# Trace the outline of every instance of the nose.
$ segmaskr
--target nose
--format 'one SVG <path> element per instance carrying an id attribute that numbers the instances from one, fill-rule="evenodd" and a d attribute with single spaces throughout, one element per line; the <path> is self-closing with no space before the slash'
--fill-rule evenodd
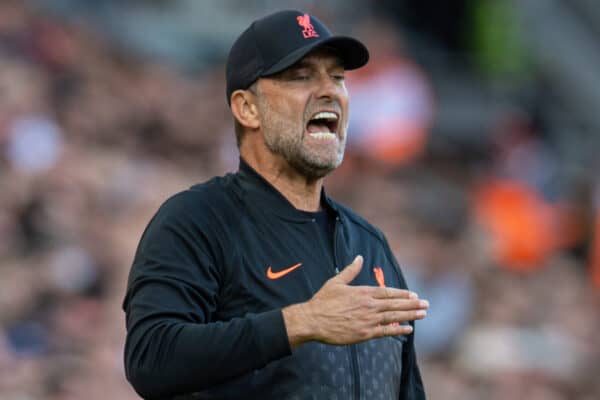
<path id="1" fill-rule="evenodd" d="M 343 81 L 338 80 L 333 76 L 329 74 L 325 73 L 321 74 L 320 78 L 317 83 L 316 97 L 320 99 L 335 100 L 339 101 L 341 97 L 346 95 L 346 90 Z"/>

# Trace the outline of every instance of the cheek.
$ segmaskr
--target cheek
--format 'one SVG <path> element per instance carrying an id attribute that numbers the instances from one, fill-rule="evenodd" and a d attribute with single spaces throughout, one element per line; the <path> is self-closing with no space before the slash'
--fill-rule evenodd
<path id="1" fill-rule="evenodd" d="M 348 125 L 350 109 L 349 103 L 349 99 L 346 91 L 344 90 L 345 95 L 340 97 L 340 105 L 342 112 L 344 116 L 344 126 L 347 127 Z"/>
<path id="2" fill-rule="evenodd" d="M 269 103 L 266 110 L 265 118 L 289 123 L 295 118 L 296 114 L 295 107 L 290 103 L 289 99 L 283 98 L 274 97 Z"/>

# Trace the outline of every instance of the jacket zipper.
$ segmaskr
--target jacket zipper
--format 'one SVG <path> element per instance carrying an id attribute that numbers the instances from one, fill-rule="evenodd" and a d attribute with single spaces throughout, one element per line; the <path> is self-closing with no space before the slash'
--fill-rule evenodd
<path id="1" fill-rule="evenodd" d="M 334 271 L 335 275 L 339 274 L 340 272 L 338 265 L 337 254 L 337 242 L 338 226 L 340 222 L 340 220 L 339 216 L 336 216 L 336 220 L 334 230 L 333 246 L 334 266 Z"/>
<path id="2" fill-rule="evenodd" d="M 351 366 L 352 370 L 354 393 L 354 399 L 360 400 L 360 377 L 358 371 L 358 358 L 357 354 L 356 345 L 353 344 L 348 346 L 350 350 L 350 353 L 352 361 L 352 365 Z M 339 216 L 337 216 L 334 231 L 334 241 L 333 245 L 335 274 L 337 275 L 340 272 L 337 254 L 337 247 L 338 227 L 341 222 Z"/>
<path id="3" fill-rule="evenodd" d="M 352 360 L 352 367 L 354 379 L 354 398 L 357 400 L 361 399 L 360 398 L 360 377 L 358 371 L 358 358 L 355 344 L 351 344 L 353 345 L 350 345 L 350 349 Z"/>

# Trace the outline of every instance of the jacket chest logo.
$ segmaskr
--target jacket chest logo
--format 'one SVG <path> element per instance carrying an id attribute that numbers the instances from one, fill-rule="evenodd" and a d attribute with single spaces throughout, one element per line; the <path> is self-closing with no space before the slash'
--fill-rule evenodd
<path id="1" fill-rule="evenodd" d="M 378 286 L 382 287 L 386 287 L 385 283 L 385 279 L 383 271 L 384 270 L 380 267 L 374 267 L 373 270 Z M 400 324 L 398 322 L 394 322 L 389 324 L 391 326 L 396 326 Z"/>
<path id="2" fill-rule="evenodd" d="M 266 271 L 266 275 L 268 279 L 272 280 L 276 280 L 281 278 L 302 266 L 302 263 L 298 263 L 294 265 L 284 269 L 276 271 L 273 271 L 271 266 L 268 266 Z"/>
<path id="3" fill-rule="evenodd" d="M 375 276 L 375 278 L 377 282 L 380 287 L 385 287 L 385 280 L 383 270 L 381 267 L 374 267 L 373 269 Z"/>

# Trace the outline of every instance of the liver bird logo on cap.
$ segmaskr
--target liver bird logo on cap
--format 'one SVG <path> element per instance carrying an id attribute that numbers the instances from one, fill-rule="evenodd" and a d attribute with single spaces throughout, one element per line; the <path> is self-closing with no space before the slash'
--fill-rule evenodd
<path id="1" fill-rule="evenodd" d="M 319 37 L 319 36 L 314 27 L 310 21 L 310 17 L 307 13 L 302 16 L 297 16 L 298 25 L 302 27 L 303 29 L 302 34 L 305 39 L 313 37 Z"/>

